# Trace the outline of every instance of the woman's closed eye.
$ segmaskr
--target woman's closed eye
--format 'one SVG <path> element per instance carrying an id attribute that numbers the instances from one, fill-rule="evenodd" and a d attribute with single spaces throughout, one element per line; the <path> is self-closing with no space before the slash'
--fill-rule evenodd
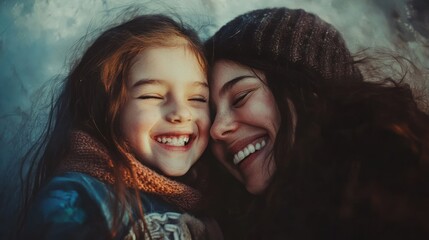
<path id="1" fill-rule="evenodd" d="M 249 89 L 251 90 L 248 90 L 241 92 L 238 94 L 236 96 L 233 100 L 232 106 L 233 105 L 235 107 L 239 107 L 243 105 L 247 100 L 249 95 L 253 92 L 254 89 Z"/>

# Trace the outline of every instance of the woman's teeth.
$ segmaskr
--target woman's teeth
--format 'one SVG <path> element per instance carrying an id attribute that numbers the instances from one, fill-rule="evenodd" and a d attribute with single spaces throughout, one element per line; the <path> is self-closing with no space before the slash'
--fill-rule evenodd
<path id="1" fill-rule="evenodd" d="M 185 146 L 189 141 L 189 136 L 180 136 L 178 137 L 157 137 L 156 141 L 157 140 L 160 143 L 173 146 Z"/>
<path id="2" fill-rule="evenodd" d="M 263 141 L 259 143 L 254 144 L 256 145 L 250 144 L 243 149 L 239 151 L 234 155 L 233 162 L 236 166 L 239 163 L 248 156 L 256 151 L 257 151 L 263 148 L 266 144 L 265 140 L 261 140 Z"/>

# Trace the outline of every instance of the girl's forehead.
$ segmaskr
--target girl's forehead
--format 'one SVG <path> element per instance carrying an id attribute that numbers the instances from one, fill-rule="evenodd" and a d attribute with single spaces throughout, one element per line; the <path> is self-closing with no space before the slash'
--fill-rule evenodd
<path id="1" fill-rule="evenodd" d="M 162 80 L 163 82 L 178 83 L 183 83 L 202 82 L 207 83 L 206 76 L 196 55 L 191 53 L 188 47 L 177 46 L 179 47 L 159 47 L 147 49 L 135 57 L 134 62 L 129 71 L 128 78 L 129 76 L 128 84 L 131 86 L 143 80 Z"/>
<path id="2" fill-rule="evenodd" d="M 179 41 L 181 42 L 175 42 L 175 44 L 172 43 L 160 44 L 153 45 L 142 49 L 137 55 L 133 57 L 130 64 L 131 68 L 135 66 L 134 65 L 138 62 L 143 60 L 142 59 L 152 58 L 155 56 L 152 54 L 148 54 L 148 52 L 151 52 L 159 50 L 167 50 L 167 51 L 171 50 L 182 49 L 184 54 L 188 56 L 194 57 L 198 59 L 203 56 L 203 53 L 198 51 L 192 47 L 189 43 L 190 42 L 184 41 L 185 42 Z M 169 63 L 174 65 L 174 62 Z"/>

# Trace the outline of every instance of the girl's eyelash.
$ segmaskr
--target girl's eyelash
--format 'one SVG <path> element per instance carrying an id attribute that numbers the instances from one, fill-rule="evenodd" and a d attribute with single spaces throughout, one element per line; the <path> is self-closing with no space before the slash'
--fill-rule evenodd
<path id="1" fill-rule="evenodd" d="M 195 98 L 191 98 L 188 100 L 192 101 L 205 102 L 203 103 L 207 102 L 207 99 L 204 97 L 193 97 Z"/>
<path id="2" fill-rule="evenodd" d="M 160 96 L 148 95 L 142 95 L 144 96 L 139 96 L 138 99 L 144 99 L 142 100 L 147 99 L 164 99 Z"/>
<path id="3" fill-rule="evenodd" d="M 150 99 L 161 99 L 162 101 L 163 97 L 161 96 L 145 95 L 141 96 L 139 96 L 138 99 L 143 99 L 141 100 Z M 207 102 L 207 98 L 203 97 L 195 97 L 188 100 L 193 101 L 194 101 L 206 103 Z"/>

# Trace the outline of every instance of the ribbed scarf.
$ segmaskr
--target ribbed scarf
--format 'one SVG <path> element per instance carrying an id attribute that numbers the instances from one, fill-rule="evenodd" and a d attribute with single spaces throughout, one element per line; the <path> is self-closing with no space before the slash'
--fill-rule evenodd
<path id="1" fill-rule="evenodd" d="M 140 163 L 140 162 L 129 153 L 128 159 L 135 175 L 133 177 L 129 171 L 123 171 L 124 181 L 127 187 L 132 188 L 136 188 L 147 193 L 156 195 L 168 202 L 186 211 L 198 209 L 201 199 L 201 195 L 199 191 L 184 184 L 170 179 L 161 175 Z M 105 146 L 85 132 L 81 131 L 73 131 L 71 134 L 71 150 L 69 154 L 60 165 L 59 172 L 79 172 L 87 174 L 96 178 L 105 183 L 112 184 L 116 181 L 113 172 L 113 162 Z"/>

